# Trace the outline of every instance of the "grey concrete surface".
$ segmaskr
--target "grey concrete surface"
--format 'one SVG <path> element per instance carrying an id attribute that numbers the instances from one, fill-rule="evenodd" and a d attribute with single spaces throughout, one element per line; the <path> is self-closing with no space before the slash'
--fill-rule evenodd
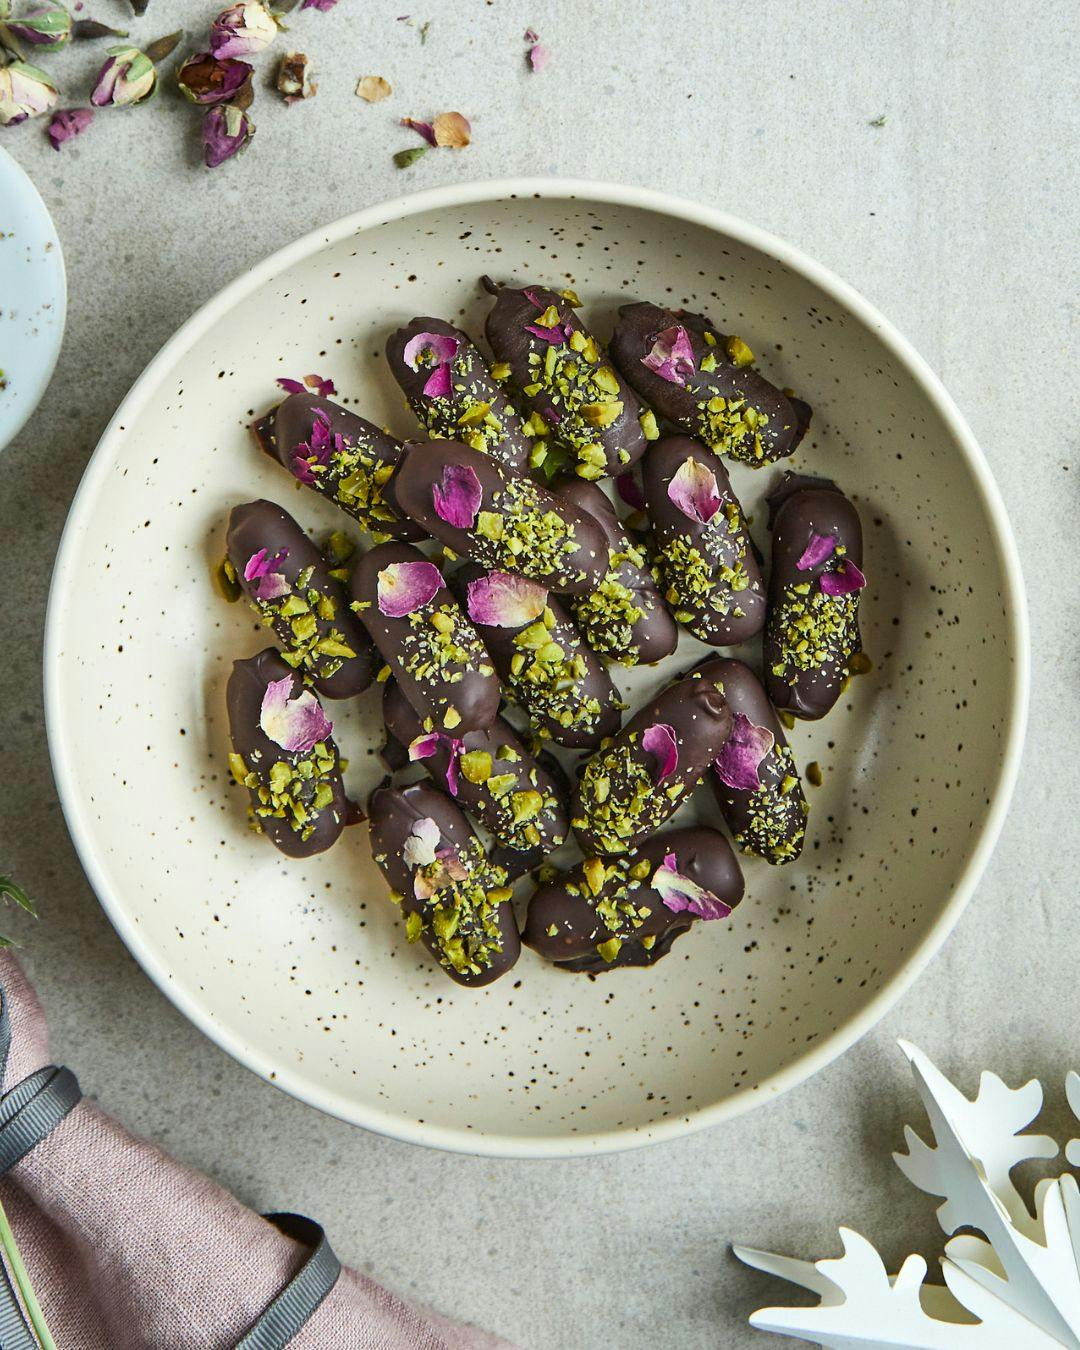
<path id="1" fill-rule="evenodd" d="M 917 1108 L 895 1036 L 914 1038 L 970 1091 L 985 1064 L 1011 1079 L 1043 1076 L 1061 1120 L 1065 1069 L 1080 1066 L 1076 1027 L 1078 737 L 1074 722 L 1080 595 L 1076 587 L 1080 321 L 1079 14 L 1071 0 L 893 0 L 771 0 L 639 5 L 447 0 L 414 12 L 430 35 L 395 20 L 405 0 L 342 0 L 335 12 L 295 15 L 289 43 L 309 51 L 321 71 L 315 102 L 287 110 L 261 88 L 256 142 L 245 158 L 212 174 L 197 167 L 194 115 L 171 92 L 144 109 L 102 114 L 84 139 L 54 155 L 39 123 L 0 134 L 49 202 L 66 250 L 71 292 L 69 328 L 55 380 L 38 413 L 0 461 L 0 575 L 4 576 L 0 860 L 40 900 L 41 924 L 11 920 L 51 1017 L 56 1051 L 109 1110 L 260 1207 L 294 1208 L 322 1219 L 342 1256 L 401 1291 L 534 1347 L 735 1347 L 767 1344 L 744 1320 L 781 1288 L 742 1270 L 726 1251 L 731 1238 L 815 1257 L 836 1252 L 835 1225 L 845 1221 L 875 1239 L 894 1268 L 908 1250 L 939 1251 L 932 1201 L 906 1184 L 888 1157 Z M 1029 586 L 1035 660 L 1031 729 L 1018 792 L 995 859 L 958 929 L 924 977 L 870 1036 L 802 1088 L 730 1125 L 671 1144 L 608 1159 L 530 1164 L 451 1157 L 383 1140 L 326 1119 L 251 1076 L 188 1025 L 129 959 L 87 886 L 63 824 L 48 761 L 39 687 L 48 574 L 66 512 L 92 448 L 117 402 L 162 341 L 220 285 L 285 241 L 346 211 L 419 186 L 514 173 L 561 173 L 642 183 L 713 202 L 793 240 L 854 283 L 896 322 L 942 375 L 985 447 L 1013 518 Z M 398 172 L 390 154 L 412 142 L 394 118 L 458 107 L 474 120 L 475 144 Z M 200 32 L 214 5 L 154 0 L 132 32 L 146 40 L 179 26 Z M 97 55 L 84 47 L 52 63 L 72 91 L 89 80 Z M 531 23 L 554 52 L 542 77 L 524 72 L 522 32 Z M 352 93 L 362 73 L 384 74 L 397 90 L 392 102 L 369 108 Z M 90 13 L 116 24 L 127 10 L 119 0 L 96 0 Z"/>

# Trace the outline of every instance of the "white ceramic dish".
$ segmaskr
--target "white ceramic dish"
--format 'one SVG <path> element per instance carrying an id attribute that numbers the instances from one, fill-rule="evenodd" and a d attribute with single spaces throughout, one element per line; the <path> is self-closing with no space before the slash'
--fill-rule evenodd
<path id="1" fill-rule="evenodd" d="M 41 400 L 53 374 L 61 346 L 66 316 L 66 277 L 60 244 L 48 210 L 30 179 L 12 157 L 0 149 L 0 450 L 13 440 Z"/>
<path id="2" fill-rule="evenodd" d="M 849 287 L 787 244 L 710 209 L 636 188 L 531 179 L 442 189 L 368 209 L 297 241 L 240 278 L 185 324 L 144 372 L 105 432 L 76 498 L 60 549 L 50 601 L 45 664 L 49 742 L 68 823 L 91 881 L 119 932 L 153 979 L 207 1034 L 252 1069 L 320 1109 L 399 1138 L 482 1154 L 562 1156 L 628 1147 L 718 1122 L 803 1080 L 862 1035 L 912 981 L 950 930 L 986 862 L 1007 805 L 1024 729 L 1028 645 L 1019 566 L 1000 498 L 970 432 L 932 372 L 880 315 Z M 816 420 L 798 466 L 835 477 L 859 502 L 867 529 L 864 643 L 875 664 L 825 722 L 792 733 L 797 756 L 822 763 L 804 861 L 784 870 L 747 860 L 748 897 L 729 923 L 701 925 L 652 970 L 570 977 L 526 952 L 512 975 L 481 992 L 458 989 L 403 937 L 360 826 L 319 859 L 291 864 L 245 828 L 242 794 L 227 783 L 223 690 L 231 660 L 263 645 L 249 613 L 222 605 L 210 583 L 230 505 L 263 494 L 281 501 L 311 528 L 339 523 L 329 506 L 294 486 L 250 444 L 245 425 L 274 399 L 276 376 L 327 373 L 368 415 L 409 435 L 412 424 L 380 359 L 385 332 L 414 313 L 440 314 L 478 332 L 485 306 L 474 280 L 483 272 L 574 285 L 602 329 L 622 296 L 646 296 L 703 309 L 751 344 L 768 375 L 812 401 Z M 377 732 L 372 702 L 331 706 L 355 773 L 370 779 Z M 777 471 L 736 477 L 745 504 L 757 500 Z"/>

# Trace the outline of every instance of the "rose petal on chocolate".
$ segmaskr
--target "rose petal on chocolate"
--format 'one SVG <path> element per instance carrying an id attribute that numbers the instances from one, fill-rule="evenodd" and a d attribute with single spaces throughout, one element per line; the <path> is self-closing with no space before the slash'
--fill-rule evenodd
<path id="1" fill-rule="evenodd" d="M 754 725 L 743 713 L 736 713 L 728 740 L 714 763 L 714 769 L 721 781 L 734 790 L 743 791 L 755 791 L 761 787 L 759 766 L 776 744 L 774 734 L 767 728 Z"/>
<path id="2" fill-rule="evenodd" d="M 314 693 L 306 688 L 295 698 L 290 699 L 293 677 L 288 676 L 267 685 L 260 709 L 260 728 L 269 739 L 290 753 L 307 754 L 317 743 L 326 739 L 332 731 L 332 724 L 326 717 Z"/>
<path id="3" fill-rule="evenodd" d="M 425 864 L 414 874 L 414 894 L 417 899 L 428 900 L 440 890 L 453 882 L 467 879 L 469 874 L 468 869 L 462 862 L 453 848 L 446 848 L 438 851 L 432 864 Z"/>
<path id="4" fill-rule="evenodd" d="M 456 528 L 472 529 L 483 498 L 483 493 L 479 479 L 474 468 L 468 465 L 446 464 L 443 469 L 441 483 L 432 484 L 432 495 L 434 510 L 439 517 Z"/>
<path id="5" fill-rule="evenodd" d="M 459 339 L 451 335 L 426 332 L 421 332 L 412 337 L 404 347 L 403 358 L 408 366 L 415 371 L 430 365 L 443 365 L 451 361 L 457 353 L 460 344 Z M 426 354 L 430 354 L 430 360 L 421 360 Z"/>
<path id="6" fill-rule="evenodd" d="M 435 368 L 423 386 L 423 395 L 429 398 L 444 398 L 450 395 L 452 387 L 450 369 L 448 365 L 440 365 Z"/>
<path id="7" fill-rule="evenodd" d="M 275 569 L 287 556 L 288 550 L 283 550 L 270 559 L 268 550 L 264 547 L 250 557 L 244 569 L 244 579 L 249 582 L 255 582 L 254 593 L 258 600 L 270 601 L 289 594 L 291 587 L 283 574 Z"/>
<path id="8" fill-rule="evenodd" d="M 389 97 L 392 93 L 392 86 L 383 77 L 375 75 L 365 75 L 359 80 L 356 89 L 356 94 L 369 103 L 379 102 Z"/>
<path id="9" fill-rule="evenodd" d="M 615 476 L 615 486 L 619 496 L 623 502 L 637 510 L 646 510 L 646 502 L 642 488 L 638 480 L 632 472 L 628 471 Z"/>
<path id="10" fill-rule="evenodd" d="M 686 329 L 678 324 L 662 331 L 655 336 L 650 352 L 641 359 L 642 363 L 666 381 L 682 386 L 695 371 L 695 364 L 692 343 Z"/>
<path id="11" fill-rule="evenodd" d="M 435 132 L 432 124 L 408 117 L 400 118 L 400 125 L 415 131 L 432 147 L 436 146 Z"/>
<path id="12" fill-rule="evenodd" d="M 718 490 L 715 474 L 692 456 L 688 456 L 673 476 L 668 487 L 668 497 L 678 509 L 691 520 L 704 524 L 710 521 L 721 505 L 722 497 Z"/>
<path id="13" fill-rule="evenodd" d="M 845 559 L 837 570 L 825 573 L 820 578 L 820 587 L 822 592 L 833 597 L 839 597 L 858 592 L 866 586 L 866 577 L 854 563 Z"/>
<path id="14" fill-rule="evenodd" d="M 389 617 L 399 618 L 407 616 L 431 601 L 444 584 L 442 575 L 435 565 L 427 561 L 392 563 L 377 574 L 377 601 L 380 612 Z"/>
<path id="15" fill-rule="evenodd" d="M 570 329 L 569 325 L 556 325 L 552 327 L 546 327 L 536 324 L 528 324 L 524 326 L 526 331 L 553 346 L 563 345 L 569 336 Z"/>
<path id="16" fill-rule="evenodd" d="M 540 73 L 549 63 L 551 54 L 549 48 L 537 42 L 529 49 L 528 58 L 533 73 Z"/>
<path id="17" fill-rule="evenodd" d="M 678 763 L 678 748 L 674 730 L 670 724 L 657 723 L 645 729 L 642 735 L 642 746 L 645 751 L 655 757 L 654 782 L 657 786 L 674 772 Z"/>
<path id="18" fill-rule="evenodd" d="M 529 579 L 494 570 L 488 576 L 478 578 L 467 585 L 467 606 L 469 615 L 475 623 L 503 627 L 520 627 L 538 618 L 545 610 L 548 593 L 544 587 Z"/>
<path id="19" fill-rule="evenodd" d="M 456 148 L 464 148 L 471 143 L 471 124 L 460 112 L 452 111 L 436 115 L 433 125 L 434 144 L 441 147 Z"/>
<path id="20" fill-rule="evenodd" d="M 809 570 L 826 562 L 834 554 L 836 547 L 836 538 L 831 535 L 822 535 L 812 531 L 809 541 L 803 553 L 796 564 L 798 570 L 803 571 Z"/>
<path id="21" fill-rule="evenodd" d="M 408 753 L 410 761 L 421 760 L 432 756 L 437 752 L 440 740 L 440 733 L 434 731 L 416 737 L 408 746 Z"/>
<path id="22" fill-rule="evenodd" d="M 330 397 L 336 395 L 338 391 L 332 379 L 323 377 L 317 374 L 307 374 L 300 380 L 284 377 L 278 378 L 276 383 L 289 394 L 312 392 L 321 397 Z M 328 419 L 325 426 L 329 427 Z"/>
<path id="23" fill-rule="evenodd" d="M 431 865 L 436 861 L 438 845 L 441 838 L 441 829 L 432 817 L 423 817 L 414 823 L 409 835 L 404 842 L 402 856 L 407 866 L 411 867 Z"/>
<path id="24" fill-rule="evenodd" d="M 676 913 L 688 911 L 705 920 L 721 919 L 730 916 L 731 907 L 714 894 L 679 872 L 676 855 L 669 852 L 665 857 L 662 866 L 656 870 L 651 881 L 652 888 L 658 891 L 665 906 Z"/>
<path id="25" fill-rule="evenodd" d="M 525 287 L 523 293 L 529 301 L 529 302 L 542 312 L 548 307 L 548 301 L 540 295 L 539 288 L 531 287 Z"/>

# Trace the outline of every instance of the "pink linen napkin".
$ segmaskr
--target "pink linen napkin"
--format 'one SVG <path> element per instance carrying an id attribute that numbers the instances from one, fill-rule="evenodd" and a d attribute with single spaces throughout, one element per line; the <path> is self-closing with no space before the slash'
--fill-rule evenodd
<path id="1" fill-rule="evenodd" d="M 227 1350 L 242 1340 L 306 1262 L 310 1250 L 255 1214 L 211 1180 L 175 1162 L 157 1147 L 129 1133 L 85 1097 L 0 1182 L 0 1195 L 47 1324 L 59 1350 Z M 472 1328 L 456 1325 L 413 1307 L 362 1274 L 345 1268 L 304 1326 L 287 1342 L 291 1350 L 493 1350 L 507 1343 Z M 0 951 L 0 976 L 11 1024 L 11 1049 L 1 1085 L 4 1093 L 49 1062 L 46 1023 L 35 994 L 14 956 Z"/>

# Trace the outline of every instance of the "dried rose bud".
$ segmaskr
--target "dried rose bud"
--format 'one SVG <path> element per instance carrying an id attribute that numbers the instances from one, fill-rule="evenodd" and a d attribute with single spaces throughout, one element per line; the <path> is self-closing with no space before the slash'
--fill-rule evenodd
<path id="1" fill-rule="evenodd" d="M 94 107 L 118 107 L 133 106 L 151 96 L 156 89 L 156 70 L 149 58 L 137 48 L 129 46 L 117 46 L 107 49 L 108 57 L 98 74 L 90 99 Z"/>
<path id="2" fill-rule="evenodd" d="M 40 115 L 54 107 L 58 97 L 58 89 L 44 72 L 28 63 L 19 61 L 0 67 L 0 125 L 11 126 Z"/>
<path id="3" fill-rule="evenodd" d="M 43 50 L 56 50 L 67 44 L 72 34 L 72 20 L 70 14 L 59 5 L 42 5 L 32 6 L 21 19 L 7 21 L 7 31 L 18 40 Z"/>
<path id="4" fill-rule="evenodd" d="M 312 77 L 311 63 L 305 53 L 290 53 L 282 57 L 277 73 L 276 87 L 283 95 L 287 104 L 312 97 L 317 93 L 317 86 Z"/>
<path id="5" fill-rule="evenodd" d="M 185 96 L 195 104 L 208 105 L 234 100 L 246 86 L 250 87 L 253 66 L 243 61 L 230 58 L 220 59 L 206 52 L 190 56 L 180 67 L 177 74 L 178 83 Z"/>
<path id="6" fill-rule="evenodd" d="M 230 104 L 219 104 L 208 109 L 204 116 L 202 134 L 206 167 L 216 167 L 243 150 L 254 134 L 256 128 L 245 110 Z"/>
<path id="7" fill-rule="evenodd" d="M 274 18 L 259 0 L 240 0 L 217 15 L 212 25 L 210 43 L 212 53 L 219 58 L 239 57 L 260 53 L 276 38 L 278 29 Z"/>
<path id="8" fill-rule="evenodd" d="M 93 120 L 94 111 L 90 108 L 60 110 L 53 114 L 46 132 L 48 138 L 55 151 L 59 151 L 62 144 L 82 134 Z"/>

